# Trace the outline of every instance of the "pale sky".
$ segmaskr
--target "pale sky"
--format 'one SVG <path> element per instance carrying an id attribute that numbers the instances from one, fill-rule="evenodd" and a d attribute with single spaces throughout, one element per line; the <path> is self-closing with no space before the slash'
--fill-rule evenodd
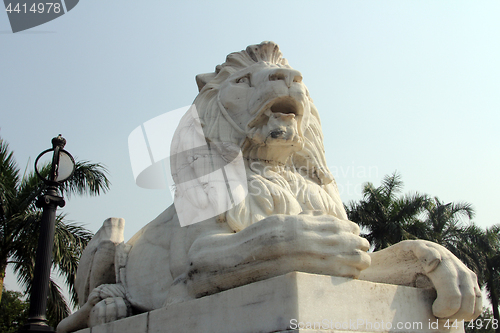
<path id="1" fill-rule="evenodd" d="M 499 151 L 500 91 L 500 1 L 240 1 L 99 1 L 83 0 L 70 12 L 46 24 L 15 34 L 11 32 L 6 12 L 0 14 L 0 136 L 9 143 L 21 168 L 31 167 L 37 154 L 50 147 L 50 140 L 61 132 L 67 140 L 67 150 L 79 159 L 102 163 L 109 168 L 112 185 L 110 193 L 94 198 L 70 198 L 63 210 L 70 220 L 82 222 L 95 233 L 106 218 L 113 216 L 126 218 L 125 240 L 168 207 L 170 194 L 165 190 L 145 190 L 135 185 L 128 153 L 127 137 L 137 126 L 168 111 L 189 105 L 197 95 L 195 74 L 211 72 L 230 53 L 267 40 L 276 42 L 291 65 L 302 73 L 322 119 L 328 165 L 336 178 L 344 202 L 360 199 L 361 184 L 368 181 L 378 185 L 383 176 L 397 170 L 402 174 L 406 192 L 417 191 L 439 197 L 443 202 L 464 201 L 472 203 L 477 211 L 474 221 L 485 228 L 500 222 L 497 214 L 500 161 Z M 15 289 L 15 278 L 8 272 L 6 288 Z"/>

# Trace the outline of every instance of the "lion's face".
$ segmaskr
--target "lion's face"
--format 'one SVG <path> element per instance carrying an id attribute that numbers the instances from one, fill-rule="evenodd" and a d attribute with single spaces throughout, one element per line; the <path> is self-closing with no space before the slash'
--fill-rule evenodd
<path id="1" fill-rule="evenodd" d="M 214 153 L 220 158 L 220 167 L 224 166 L 237 155 L 242 156 L 242 172 L 235 172 L 234 176 L 243 174 L 246 180 L 241 181 L 226 175 L 229 186 L 223 186 L 221 193 L 227 194 L 227 188 L 238 188 L 232 185 L 248 181 L 248 195 L 244 196 L 244 201 L 237 203 L 225 213 L 225 219 L 232 231 L 238 231 L 268 216 L 277 214 L 294 215 L 303 210 L 320 210 L 341 218 L 347 218 L 334 181 L 326 165 L 320 119 L 317 111 L 302 80 L 301 73 L 291 68 L 274 42 L 265 42 L 255 45 L 250 45 L 245 50 L 229 54 L 223 64 L 216 66 L 215 72 L 196 75 L 196 81 L 200 92 L 194 101 L 202 129 L 204 139 L 215 147 L 204 157 L 211 157 L 209 165 L 214 168 Z M 208 195 L 209 186 L 205 186 L 202 191 L 196 191 L 197 195 L 207 195 L 204 202 L 219 207 L 217 191 Z M 186 141 L 187 136 L 180 133 L 179 143 Z M 199 157 L 190 159 L 194 164 L 203 162 Z M 275 202 L 289 203 L 283 205 Z"/>
<path id="2" fill-rule="evenodd" d="M 282 150 L 287 147 L 290 153 L 302 149 L 304 144 L 303 135 L 305 124 L 310 114 L 310 101 L 307 89 L 302 82 L 302 76 L 300 72 L 289 67 L 261 61 L 232 74 L 220 85 L 219 98 L 222 105 L 236 124 L 247 133 L 247 137 L 255 146 L 280 146 Z"/>
<path id="3" fill-rule="evenodd" d="M 246 161 L 260 161 L 266 164 L 282 165 L 295 169 L 305 171 L 308 179 L 320 185 L 328 185 L 334 180 L 326 165 L 320 119 L 317 111 L 302 80 L 301 73 L 291 68 L 276 44 L 272 42 L 263 43 L 249 46 L 244 50 L 229 54 L 223 64 L 216 66 L 215 72 L 196 75 L 196 81 L 200 92 L 194 102 L 197 109 L 205 137 L 208 142 L 230 143 L 240 147 Z"/>

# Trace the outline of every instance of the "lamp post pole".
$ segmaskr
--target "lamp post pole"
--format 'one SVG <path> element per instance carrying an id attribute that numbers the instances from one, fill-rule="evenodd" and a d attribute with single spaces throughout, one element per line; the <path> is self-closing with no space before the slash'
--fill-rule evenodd
<path id="1" fill-rule="evenodd" d="M 29 317 L 27 323 L 20 329 L 19 333 L 30 332 L 55 332 L 53 328 L 48 325 L 46 314 L 50 277 L 51 266 L 54 238 L 56 211 L 57 207 L 63 207 L 65 204 L 63 197 L 59 195 L 58 187 L 71 176 L 74 170 L 74 161 L 71 155 L 63 149 L 66 143 L 65 139 L 60 135 L 52 140 L 53 148 L 45 151 L 40 154 L 35 162 L 35 170 L 37 174 L 44 182 L 47 186 L 43 194 L 38 197 L 36 206 L 43 209 L 40 227 L 40 232 L 31 291 L 30 302 Z M 51 169 L 48 179 L 41 176 L 37 167 L 37 163 L 41 156 L 53 151 Z M 60 160 L 62 155 L 64 155 L 64 161 L 68 160 L 73 163 L 72 168 L 70 172 L 65 172 L 68 174 L 63 180 L 60 174 Z"/>

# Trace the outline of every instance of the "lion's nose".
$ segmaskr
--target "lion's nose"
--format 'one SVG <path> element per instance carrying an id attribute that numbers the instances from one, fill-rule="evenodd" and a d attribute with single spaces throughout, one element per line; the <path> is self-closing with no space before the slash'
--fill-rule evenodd
<path id="1" fill-rule="evenodd" d="M 302 74 L 298 71 L 293 69 L 289 69 L 279 68 L 274 70 L 273 70 L 271 74 L 269 74 L 269 81 L 272 81 L 283 80 L 288 88 L 290 88 L 291 84 L 295 82 L 299 83 L 302 82 Z"/>

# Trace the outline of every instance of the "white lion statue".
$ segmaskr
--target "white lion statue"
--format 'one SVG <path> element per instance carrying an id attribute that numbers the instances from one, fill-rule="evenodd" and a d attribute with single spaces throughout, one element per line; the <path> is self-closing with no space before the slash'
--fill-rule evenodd
<path id="1" fill-rule="evenodd" d="M 368 253 L 370 245 L 367 240 L 359 236 L 360 228 L 348 220 L 334 180 L 326 165 L 320 119 L 300 73 L 289 66 L 275 43 L 264 42 L 231 54 L 213 73 L 198 75 L 196 79 L 200 91 L 194 102 L 205 139 L 224 161 L 227 152 L 235 149 L 241 153 L 248 187 L 245 198 L 223 213 L 181 228 L 174 204 L 144 227 L 128 243 L 123 241 L 124 220 L 115 218 L 108 219 L 89 244 L 81 258 L 76 283 L 81 308 L 58 325 L 57 333 L 71 332 L 210 294 L 295 271 L 345 277 L 414 287 L 423 275 L 438 293 L 432 307 L 433 314 L 439 318 L 472 320 L 482 312 L 481 294 L 476 275 L 445 248 L 437 244 L 419 240 L 405 241 L 374 253 Z M 201 185 L 185 195 L 190 204 L 204 207 L 217 204 L 213 198 L 215 189 L 206 184 Z M 173 173 L 197 173 L 199 164 L 205 163 L 199 154 L 188 152 L 173 162 Z M 171 148 L 181 145 L 186 132 L 178 129 Z M 182 171 L 175 167 L 175 163 L 183 165 Z"/>

